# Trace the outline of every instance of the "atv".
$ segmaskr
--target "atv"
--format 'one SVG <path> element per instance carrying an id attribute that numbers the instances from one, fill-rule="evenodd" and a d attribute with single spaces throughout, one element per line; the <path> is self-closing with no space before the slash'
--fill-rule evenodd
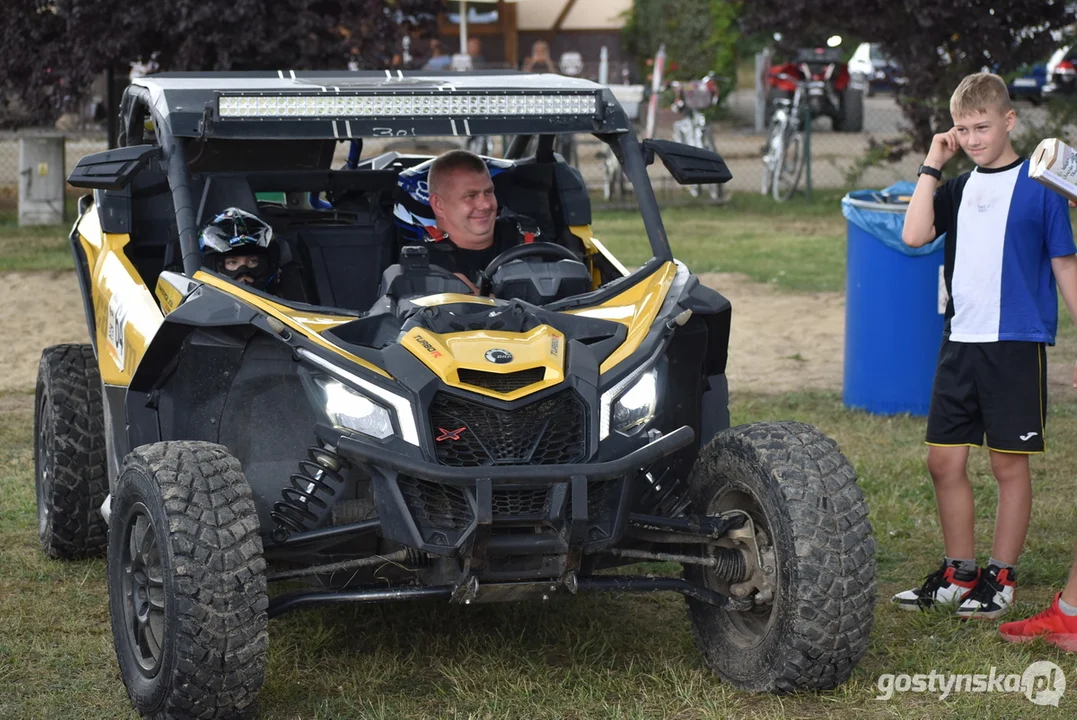
<path id="1" fill-rule="evenodd" d="M 835 688 L 846 680 L 867 649 L 875 597 L 873 537 L 855 471 L 832 440 L 810 425 L 777 421 L 730 428 L 726 371 L 731 305 L 674 259 L 646 169 L 657 156 L 680 184 L 727 182 L 731 174 L 715 151 L 637 137 L 610 90 L 587 80 L 512 73 L 169 73 L 136 79 L 122 97 L 120 147 L 81 158 L 68 181 L 86 190 L 70 240 L 92 343 L 48 348 L 42 355 L 36 393 L 35 448 L 39 533 L 43 550 L 55 559 L 106 555 L 111 625 L 120 674 L 135 709 L 147 716 L 227 717 L 251 711 L 264 680 L 270 619 L 297 609 L 341 603 L 542 601 L 594 592 L 672 592 L 684 595 L 695 639 L 708 667 L 738 689 L 771 692 Z M 535 241 L 512 247 L 489 264 L 481 295 L 429 262 L 428 245 L 409 238 L 402 218 L 420 212 L 430 158 L 391 152 L 362 154 L 375 138 L 512 135 L 505 158 L 488 158 L 499 204 L 533 221 Z M 590 197 L 579 173 L 552 150 L 557 136 L 586 131 L 607 144 L 631 182 L 654 257 L 631 272 L 592 234 Z M 279 249 L 280 288 L 271 294 L 203 266 L 198 229 L 226 208 L 242 208 L 271 224 Z M 645 560 L 683 567 L 683 576 L 652 576 L 616 570 Z M 348 143 L 349 163 L 333 170 L 335 149 Z"/>
<path id="2" fill-rule="evenodd" d="M 836 47 L 799 48 L 790 62 L 770 67 L 768 75 L 768 118 L 772 115 L 778 99 L 792 99 L 798 83 L 805 84 L 809 110 L 812 117 L 826 116 L 831 119 L 833 131 L 861 132 L 863 128 L 863 89 L 853 82 L 846 63 L 841 61 L 841 51 Z"/>

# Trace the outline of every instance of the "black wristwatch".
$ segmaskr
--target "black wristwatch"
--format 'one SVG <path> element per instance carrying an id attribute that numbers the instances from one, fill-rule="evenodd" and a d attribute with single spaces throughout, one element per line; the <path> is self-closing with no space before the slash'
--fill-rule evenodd
<path id="1" fill-rule="evenodd" d="M 926 174 L 938 180 L 942 181 L 942 172 L 938 169 L 927 165 L 921 164 L 918 169 L 917 178 L 921 175 Z"/>

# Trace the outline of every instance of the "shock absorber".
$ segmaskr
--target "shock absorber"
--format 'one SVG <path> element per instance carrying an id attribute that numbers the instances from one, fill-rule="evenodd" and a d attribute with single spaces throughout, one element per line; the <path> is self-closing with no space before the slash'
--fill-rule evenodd
<path id="1" fill-rule="evenodd" d="M 281 490 L 282 500 L 275 503 L 269 515 L 277 524 L 275 535 L 286 537 L 290 532 L 301 532 L 318 527 L 330 511 L 330 504 L 325 501 L 324 496 L 334 496 L 345 480 L 340 471 L 348 466 L 345 460 L 329 447 L 311 446 L 308 450 L 309 459 L 299 461 L 299 471 L 289 476 L 289 485 Z"/>

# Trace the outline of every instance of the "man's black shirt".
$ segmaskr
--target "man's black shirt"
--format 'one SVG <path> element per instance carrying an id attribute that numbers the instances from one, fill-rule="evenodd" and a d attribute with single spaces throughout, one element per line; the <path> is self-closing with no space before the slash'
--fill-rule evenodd
<path id="1" fill-rule="evenodd" d="M 521 242 L 520 228 L 516 218 L 499 217 L 495 223 L 493 243 L 488 248 L 477 250 L 459 248 L 449 238 L 430 243 L 429 263 L 443 267 L 454 273 L 458 273 L 469 279 L 473 283 L 478 284 L 479 275 L 498 255 Z"/>

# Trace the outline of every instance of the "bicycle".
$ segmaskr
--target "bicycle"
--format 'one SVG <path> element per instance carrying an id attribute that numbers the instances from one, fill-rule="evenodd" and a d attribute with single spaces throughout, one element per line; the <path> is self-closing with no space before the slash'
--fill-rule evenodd
<path id="1" fill-rule="evenodd" d="M 803 128 L 807 94 L 825 83 L 821 81 L 805 81 L 782 72 L 775 77 L 797 83 L 792 98 L 775 98 L 767 141 L 763 148 L 763 170 L 761 180 L 761 195 L 771 194 L 776 201 L 782 202 L 790 198 L 797 189 L 804 167 L 804 139 Z"/>
<path id="2" fill-rule="evenodd" d="M 702 79 L 683 83 L 674 81 L 670 85 L 676 94 L 672 109 L 682 115 L 673 125 L 673 140 L 698 148 L 716 151 L 712 135 L 712 127 L 703 110 L 716 106 L 719 100 L 718 79 L 712 72 Z M 698 197 L 704 188 L 714 202 L 723 199 L 725 192 L 724 187 L 718 184 L 686 186 L 692 197 Z"/>

